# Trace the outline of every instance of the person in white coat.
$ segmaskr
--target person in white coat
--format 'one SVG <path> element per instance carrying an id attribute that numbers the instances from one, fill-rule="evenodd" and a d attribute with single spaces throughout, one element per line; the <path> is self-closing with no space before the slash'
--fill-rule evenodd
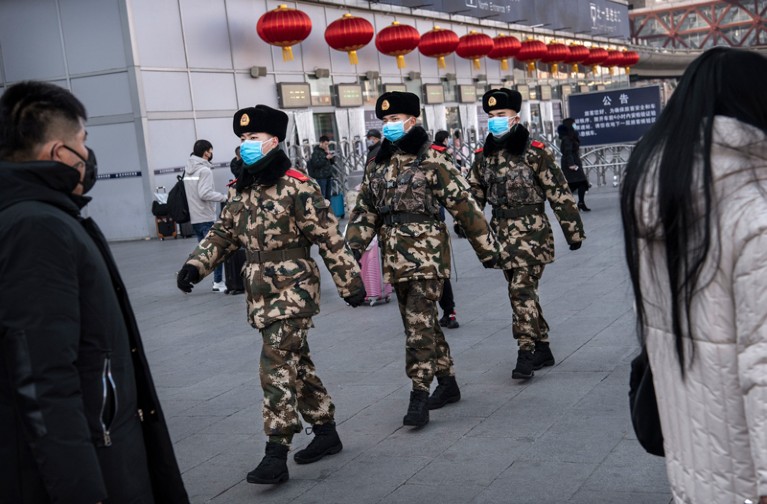
<path id="1" fill-rule="evenodd" d="M 675 503 L 767 503 L 767 95 L 762 88 L 767 80 L 767 58 L 755 52 L 719 47 L 706 51 L 690 64 L 656 123 L 639 142 L 628 163 L 621 196 L 627 260 L 636 302 L 640 336 L 647 348 L 659 410 L 669 482 Z"/>
<path id="2" fill-rule="evenodd" d="M 209 141 L 201 139 L 195 142 L 192 153 L 187 161 L 183 179 L 189 208 L 190 220 L 198 241 L 202 240 L 208 233 L 219 215 L 218 204 L 227 201 L 227 195 L 215 191 L 212 169 L 213 147 Z M 223 266 L 218 266 L 214 271 L 213 291 L 225 292 L 226 288 L 223 279 Z"/>

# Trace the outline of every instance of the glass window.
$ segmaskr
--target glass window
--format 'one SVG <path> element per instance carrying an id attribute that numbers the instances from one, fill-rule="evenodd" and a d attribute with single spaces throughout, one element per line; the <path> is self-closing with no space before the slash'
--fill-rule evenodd
<path id="1" fill-rule="evenodd" d="M 311 101 L 313 106 L 332 106 L 331 89 L 332 82 L 329 77 L 327 78 L 314 79 L 314 78 L 307 79 L 310 85 L 311 93 Z"/>
<path id="2" fill-rule="evenodd" d="M 380 77 L 375 79 L 369 80 L 365 78 L 360 78 L 360 84 L 362 85 L 363 101 L 364 105 L 370 105 L 374 106 L 380 94 L 382 86 Z"/>
<path id="3" fill-rule="evenodd" d="M 338 137 L 334 113 L 313 113 L 315 132 L 318 138 L 313 140 L 318 141 L 319 137 L 324 135 L 329 137 L 331 141 L 337 141 Z"/>
<path id="4" fill-rule="evenodd" d="M 443 81 L 442 84 L 444 96 L 444 102 L 457 102 L 458 98 L 456 95 L 456 81 Z"/>
<path id="5" fill-rule="evenodd" d="M 457 129 L 461 129 L 461 124 L 459 114 L 459 107 L 445 107 L 445 111 L 446 123 L 448 130 L 452 132 Z"/>

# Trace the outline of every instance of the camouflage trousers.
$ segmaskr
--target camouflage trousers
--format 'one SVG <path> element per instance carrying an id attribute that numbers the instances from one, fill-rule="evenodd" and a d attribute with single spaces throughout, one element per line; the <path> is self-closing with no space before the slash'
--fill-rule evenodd
<path id="1" fill-rule="evenodd" d="M 406 336 L 406 373 L 413 383 L 413 390 L 429 391 L 434 376 L 451 376 L 455 375 L 449 347 L 438 323 L 437 301 L 441 298 L 443 279 L 432 279 L 430 280 L 415 280 L 394 284 Z"/>
<path id="2" fill-rule="evenodd" d="M 543 273 L 544 265 L 537 265 L 525 266 L 503 271 L 508 284 L 508 293 L 511 304 L 513 316 L 512 330 L 514 338 L 518 340 L 519 350 L 534 350 L 535 341 L 548 342 L 549 327 L 543 316 L 542 309 L 539 302 L 538 291 L 539 281 Z"/>
<path id="3" fill-rule="evenodd" d="M 312 325 L 311 318 L 296 318 L 277 321 L 260 330 L 263 340 L 259 369 L 263 395 L 263 411 L 264 430 L 271 440 L 289 445 L 294 433 L 301 432 L 302 428 L 298 413 L 309 423 L 313 425 L 333 421 L 335 408 L 327 391 L 316 374 L 315 367 L 311 359 L 307 342 L 307 332 Z"/>

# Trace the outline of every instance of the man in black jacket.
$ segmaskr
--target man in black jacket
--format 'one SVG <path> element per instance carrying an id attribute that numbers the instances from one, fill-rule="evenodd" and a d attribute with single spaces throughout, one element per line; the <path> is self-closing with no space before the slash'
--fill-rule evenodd
<path id="1" fill-rule="evenodd" d="M 86 145 L 85 107 L 68 91 L 48 83 L 23 82 L 8 88 L 0 99 L 0 244 L 0 380 L 0 503 L 184 503 L 188 501 L 127 294 L 107 244 L 95 222 L 79 214 L 90 198 L 84 196 L 96 181 L 95 155 Z"/>
<path id="2" fill-rule="evenodd" d="M 330 138 L 324 135 L 319 138 L 319 144 L 315 146 L 308 164 L 308 172 L 310 176 L 316 180 L 320 187 L 323 198 L 329 200 L 331 197 L 332 184 L 334 168 L 334 155 L 329 149 Z"/>

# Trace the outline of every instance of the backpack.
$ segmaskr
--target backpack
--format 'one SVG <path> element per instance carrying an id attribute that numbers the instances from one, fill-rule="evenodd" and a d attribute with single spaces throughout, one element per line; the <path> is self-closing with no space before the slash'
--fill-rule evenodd
<path id="1" fill-rule="evenodd" d="M 181 175 L 177 176 L 177 181 L 173 188 L 169 191 L 167 205 L 168 215 L 176 222 L 180 224 L 185 223 L 190 221 L 190 214 L 189 207 L 186 195 L 185 186 L 183 180 L 185 173 Z"/>

